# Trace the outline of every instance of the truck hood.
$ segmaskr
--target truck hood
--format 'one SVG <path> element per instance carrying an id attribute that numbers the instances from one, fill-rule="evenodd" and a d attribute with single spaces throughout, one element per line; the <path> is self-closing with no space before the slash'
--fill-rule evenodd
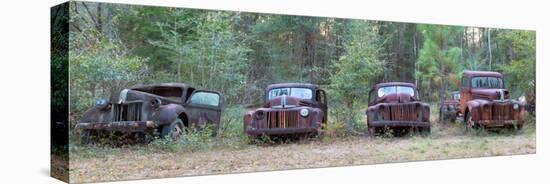
<path id="1" fill-rule="evenodd" d="M 414 97 L 406 93 L 394 93 L 381 97 L 378 101 L 378 103 L 405 103 L 415 101 L 417 101 L 418 100 Z"/>
<path id="2" fill-rule="evenodd" d="M 266 108 L 289 108 L 307 105 L 308 104 L 306 101 L 296 97 L 284 95 L 280 96 L 278 96 L 271 99 L 263 106 Z"/>
<path id="3" fill-rule="evenodd" d="M 509 98 L 509 94 L 508 90 L 504 89 L 472 89 L 472 98 L 475 99 L 495 100 L 503 99 L 507 99 Z"/>

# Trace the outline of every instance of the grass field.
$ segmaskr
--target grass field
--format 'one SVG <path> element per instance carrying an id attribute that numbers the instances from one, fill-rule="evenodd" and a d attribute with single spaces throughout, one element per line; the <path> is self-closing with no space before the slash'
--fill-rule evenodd
<path id="1" fill-rule="evenodd" d="M 160 141 L 147 145 L 128 145 L 120 147 L 104 146 L 87 146 L 75 145 L 71 146 L 71 159 L 70 177 L 73 182 L 83 182 L 167 177 L 277 170 L 369 164 L 415 161 L 524 154 L 532 154 L 536 152 L 535 123 L 527 123 L 523 130 L 516 132 L 492 132 L 467 130 L 460 124 L 448 124 L 442 125 L 434 123 L 431 136 L 383 137 L 359 136 L 347 136 L 343 137 L 331 136 L 287 142 L 254 144 L 246 144 L 246 140 L 235 136 L 211 138 L 206 139 L 197 146 L 176 146 Z"/>

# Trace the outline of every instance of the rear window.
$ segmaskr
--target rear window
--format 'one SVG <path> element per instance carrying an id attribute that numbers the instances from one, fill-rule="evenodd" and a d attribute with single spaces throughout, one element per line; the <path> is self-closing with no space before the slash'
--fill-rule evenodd
<path id="1" fill-rule="evenodd" d="M 182 90 L 181 88 L 169 87 L 154 87 L 156 88 L 144 89 L 135 89 L 135 90 L 153 94 L 160 96 L 165 97 L 169 99 L 181 101 L 182 99 Z"/>

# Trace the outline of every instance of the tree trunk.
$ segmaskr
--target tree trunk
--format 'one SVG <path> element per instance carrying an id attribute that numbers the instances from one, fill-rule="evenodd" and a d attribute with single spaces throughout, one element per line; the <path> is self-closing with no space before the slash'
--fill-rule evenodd
<path id="1" fill-rule="evenodd" d="M 488 46 L 489 62 L 489 71 L 492 71 L 492 56 L 491 41 L 491 33 L 490 28 L 487 29 L 488 39 Z"/>

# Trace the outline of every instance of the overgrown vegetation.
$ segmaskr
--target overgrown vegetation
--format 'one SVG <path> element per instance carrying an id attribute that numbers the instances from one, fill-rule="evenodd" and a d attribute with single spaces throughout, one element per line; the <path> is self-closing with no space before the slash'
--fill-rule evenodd
<path id="1" fill-rule="evenodd" d="M 528 103 L 535 104 L 535 32 L 503 29 L 404 23 L 251 13 L 124 5 L 86 2 L 71 2 L 70 47 L 70 112 L 72 125 L 96 99 L 116 97 L 121 89 L 140 83 L 183 82 L 199 88 L 216 90 L 223 93 L 225 105 L 221 130 L 218 137 L 209 139 L 199 132 L 191 132 L 182 144 L 191 149 L 201 149 L 221 145 L 240 147 L 249 140 L 242 132 L 242 116 L 246 108 L 262 104 L 263 89 L 269 84 L 283 82 L 308 82 L 317 84 L 328 91 L 329 107 L 329 122 L 324 133 L 330 137 L 344 137 L 348 135 L 362 135 L 366 128 L 365 112 L 369 89 L 378 82 L 393 81 L 417 83 L 423 100 L 432 103 L 441 102 L 450 91 L 456 90 L 462 70 L 492 70 L 504 73 L 507 88 L 512 92 L 512 98 L 526 95 Z M 157 140 L 153 145 L 173 150 L 170 144 Z M 438 111 L 436 107 L 432 107 L 432 112 Z"/>

